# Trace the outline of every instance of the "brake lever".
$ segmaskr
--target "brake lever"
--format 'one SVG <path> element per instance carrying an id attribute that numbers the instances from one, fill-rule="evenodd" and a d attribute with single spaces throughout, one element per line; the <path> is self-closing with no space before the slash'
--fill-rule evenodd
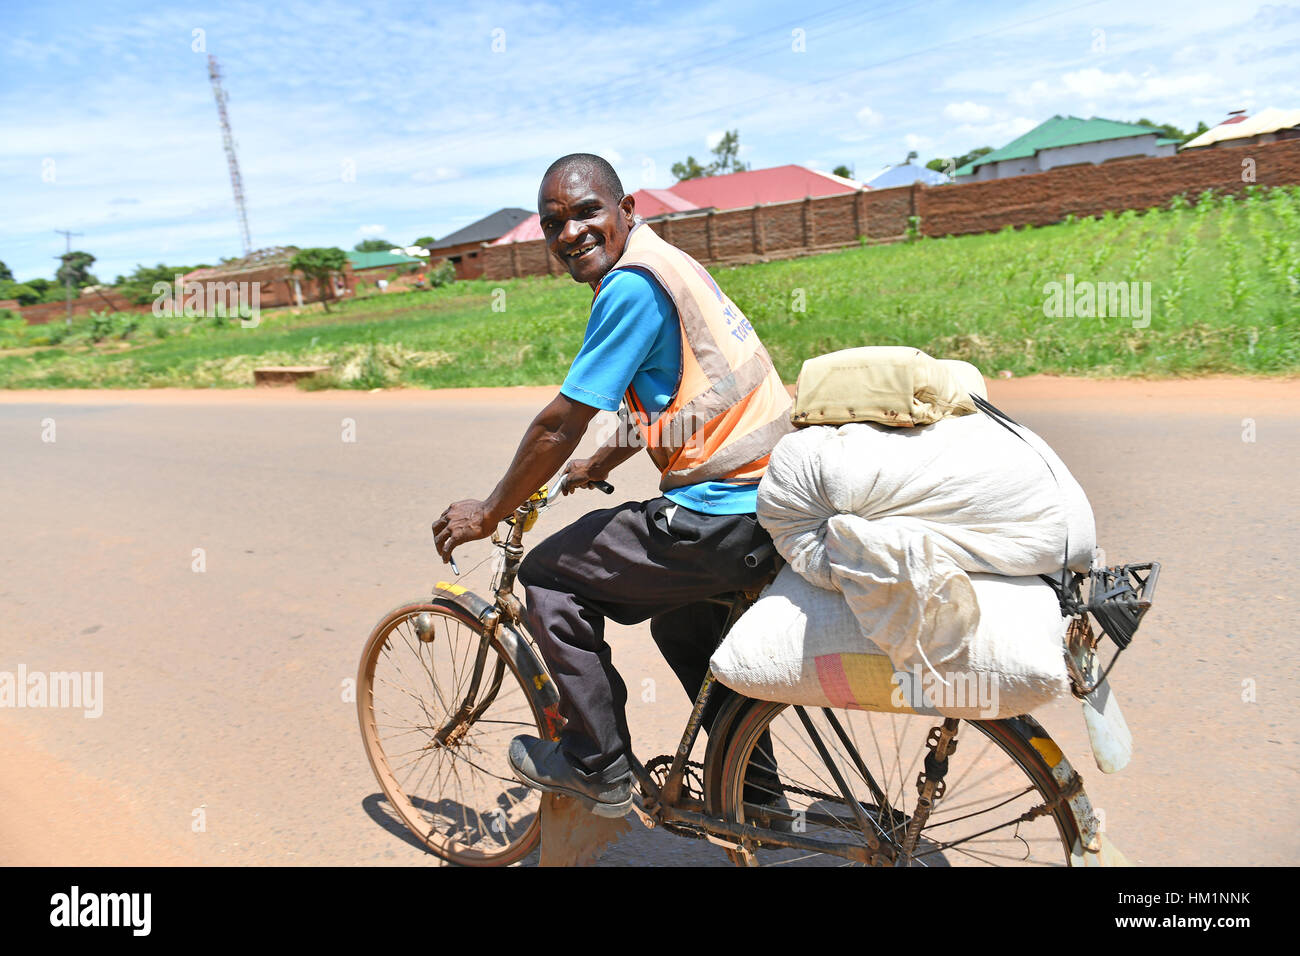
<path id="1" fill-rule="evenodd" d="M 564 487 L 567 483 L 567 472 L 557 480 L 555 485 L 548 493 L 545 504 L 549 506 L 557 497 L 562 496 Z M 600 480 L 590 482 L 590 486 L 595 488 L 608 495 L 614 492 L 614 486 L 606 481 Z"/>

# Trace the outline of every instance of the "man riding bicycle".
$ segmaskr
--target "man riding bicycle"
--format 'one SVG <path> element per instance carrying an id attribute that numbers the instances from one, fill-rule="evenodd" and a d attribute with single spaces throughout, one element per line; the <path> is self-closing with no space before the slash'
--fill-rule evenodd
<path id="1" fill-rule="evenodd" d="M 558 689 L 565 725 L 558 742 L 523 736 L 513 739 L 508 757 L 518 778 L 535 789 L 577 796 L 601 816 L 620 816 L 631 810 L 634 784 L 625 711 L 627 692 L 604 637 L 605 618 L 627 626 L 649 619 L 652 637 L 691 698 L 698 691 L 725 623 L 726 609 L 707 600 L 719 594 L 755 588 L 771 573 L 772 557 L 748 568 L 743 557 L 771 542 L 755 517 L 757 487 L 775 442 L 790 429 L 790 399 L 752 325 L 699 264 L 634 218 L 634 202 L 607 161 L 591 154 L 570 154 L 550 165 L 539 188 L 538 209 L 548 248 L 576 281 L 589 283 L 594 292 L 586 336 L 558 394 L 531 422 L 506 473 L 488 498 L 451 504 L 432 526 L 438 551 L 446 562 L 458 545 L 486 537 L 571 457 L 595 413 L 626 407 L 622 427 L 589 459 L 567 462 L 564 493 L 601 481 L 644 446 L 661 474 L 662 497 L 589 513 L 530 551 L 520 569 L 530 627 Z M 703 717 L 706 729 L 726 695 L 715 694 Z"/>

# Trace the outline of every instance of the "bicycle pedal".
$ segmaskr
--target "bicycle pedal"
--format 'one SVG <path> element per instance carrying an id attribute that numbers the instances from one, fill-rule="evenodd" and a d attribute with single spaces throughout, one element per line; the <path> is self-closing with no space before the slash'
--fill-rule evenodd
<path id="1" fill-rule="evenodd" d="M 647 829 L 655 829 L 657 825 L 657 821 L 650 815 L 638 801 L 634 801 L 632 812 Z"/>

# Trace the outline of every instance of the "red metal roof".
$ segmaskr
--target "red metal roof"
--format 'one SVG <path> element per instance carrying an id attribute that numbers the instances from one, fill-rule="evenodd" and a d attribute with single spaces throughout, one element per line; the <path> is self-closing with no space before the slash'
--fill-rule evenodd
<path id="1" fill-rule="evenodd" d="M 525 219 L 493 242 L 492 245 L 505 244 L 515 242 L 522 242 L 544 238 L 540 225 L 540 217 L 535 213 Z"/>
<path id="2" fill-rule="evenodd" d="M 722 210 L 741 208 L 761 203 L 770 203 L 855 192 L 861 187 L 853 181 L 794 164 L 719 176 L 705 177 L 678 182 L 670 189 L 674 194 L 690 201 L 700 208 L 712 207 Z"/>
<path id="3" fill-rule="evenodd" d="M 724 210 L 748 207 L 756 204 L 789 201 L 854 192 L 867 187 L 853 180 L 791 164 L 777 167 L 682 181 L 667 189 L 641 189 L 633 192 L 636 214 L 648 218 L 672 213 L 711 208 Z M 497 239 L 493 245 L 543 239 L 538 216 L 534 214 Z"/>
<path id="4" fill-rule="evenodd" d="M 682 212 L 698 208 L 696 204 L 675 193 L 670 189 L 643 189 L 633 192 L 636 213 L 647 218 L 675 212 Z"/>

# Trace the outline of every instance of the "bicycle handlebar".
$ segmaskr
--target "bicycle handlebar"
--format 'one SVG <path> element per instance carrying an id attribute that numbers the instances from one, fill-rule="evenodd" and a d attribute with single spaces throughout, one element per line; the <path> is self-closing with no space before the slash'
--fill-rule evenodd
<path id="1" fill-rule="evenodd" d="M 536 521 L 536 515 L 539 510 L 549 505 L 554 498 L 562 494 L 564 486 L 567 482 L 567 473 L 560 476 L 553 487 L 548 490 L 546 497 L 535 505 L 532 509 L 532 518 L 525 524 L 525 528 L 531 525 L 532 521 Z M 612 494 L 615 489 L 611 483 L 604 481 L 592 481 L 591 485 L 606 494 Z M 452 555 L 448 559 L 453 572 L 457 575 L 461 573 Z"/>
<path id="2" fill-rule="evenodd" d="M 566 473 L 561 475 L 553 487 L 549 491 L 545 503 L 549 504 L 551 500 L 558 496 L 562 495 L 564 487 L 567 483 L 568 474 Z M 604 493 L 608 495 L 614 492 L 614 486 L 608 482 L 603 480 L 591 482 L 591 486 L 596 488 Z"/>

